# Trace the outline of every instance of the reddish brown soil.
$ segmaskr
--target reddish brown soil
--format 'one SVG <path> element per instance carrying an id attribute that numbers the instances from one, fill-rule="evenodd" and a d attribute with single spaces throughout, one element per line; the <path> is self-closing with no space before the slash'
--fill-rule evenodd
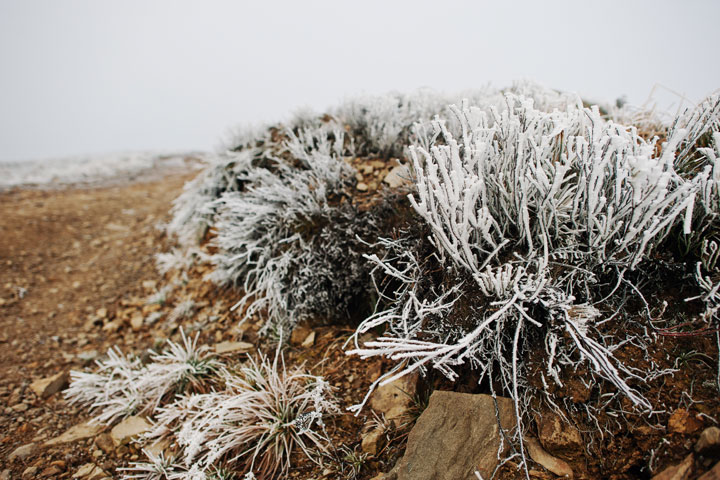
<path id="1" fill-rule="evenodd" d="M 159 181 L 101 188 L 44 191 L 18 190 L 0 194 L 0 405 L 0 470 L 10 469 L 13 478 L 19 478 L 28 466 L 37 465 L 37 476 L 53 461 L 58 461 L 60 472 L 50 476 L 66 478 L 80 465 L 89 461 L 93 450 L 83 443 L 47 450 L 40 449 L 24 461 L 6 462 L 7 455 L 19 446 L 51 438 L 87 417 L 86 412 L 67 405 L 59 393 L 42 401 L 27 387 L 33 380 L 51 375 L 64 369 L 81 369 L 87 362 L 77 357 L 79 352 L 102 352 L 116 341 L 139 348 L 133 331 L 113 340 L 105 330 L 87 328 L 88 322 L 101 307 L 113 312 L 120 302 L 142 291 L 142 281 L 156 278 L 153 258 L 161 232 L 155 227 L 166 217 L 172 201 L 179 193 L 188 176 L 177 174 Z M 96 459 L 96 463 L 103 464 L 103 458 Z"/>
<path id="2" fill-rule="evenodd" d="M 167 220 L 169 207 L 190 174 L 176 174 L 157 181 L 88 189 L 13 191 L 0 194 L 0 470 L 15 478 L 70 478 L 83 464 L 94 463 L 116 478 L 120 468 L 143 457 L 133 445 L 107 450 L 96 437 L 45 448 L 41 444 L 91 416 L 86 409 L 68 405 L 60 392 L 42 400 L 28 387 L 32 381 L 61 371 L 91 369 L 93 359 L 115 344 L 125 352 L 141 353 L 169 338 L 178 339 L 180 324 L 188 331 L 198 331 L 200 344 L 212 345 L 224 340 L 248 340 L 269 352 L 271 347 L 256 337 L 262 320 L 256 319 L 238 329 L 236 316 L 227 309 L 238 297 L 237 292 L 223 291 L 202 280 L 210 267 L 196 264 L 162 304 L 148 305 L 146 298 L 175 278 L 158 275 L 152 256 L 167 249 L 167 240 L 157 225 Z M 647 393 L 669 410 L 648 422 L 633 416 L 625 431 L 620 429 L 594 453 L 584 453 L 570 462 L 580 478 L 649 478 L 650 472 L 640 469 L 652 448 L 656 451 L 655 472 L 677 463 L 690 452 L 701 427 L 712 424 L 709 418 L 720 418 L 720 403 L 711 386 L 702 382 L 714 376 L 715 346 L 709 339 L 665 337 L 654 346 L 653 357 L 660 365 L 672 366 L 679 356 L 678 372 Z M 299 347 L 295 341 L 285 352 L 288 364 L 303 364 L 314 373 L 324 375 L 335 388 L 342 407 L 360 402 L 370 383 L 388 366 L 378 360 L 369 362 L 344 355 L 343 345 L 353 330 L 348 326 L 313 326 L 316 337 L 313 347 Z M 345 460 L 345 467 L 328 457 L 321 468 L 298 454 L 290 478 L 317 479 L 347 478 L 349 451 L 359 454 L 363 428 L 373 418 L 367 408 L 359 418 L 343 413 L 329 422 L 328 431 L 334 442 L 336 459 Z M 409 426 L 390 425 L 386 445 L 378 455 L 366 457 L 357 478 L 366 480 L 390 470 L 403 451 Z M 167 316 L 174 306 L 190 297 L 196 302 L 192 318 L 182 319 L 177 325 L 157 324 L 133 328 L 131 320 L 135 315 L 161 311 Z M 685 433 L 669 427 L 669 417 L 678 407 L 687 410 L 689 416 L 680 419 L 680 427 L 689 426 Z M 20 446 L 36 443 L 31 455 L 9 462 L 6 457 Z M 568 384 L 568 397 L 583 396 L 583 386 Z M 537 466 L 532 472 L 532 478 L 555 478 Z M 520 474 L 510 466 L 502 472 L 502 478 L 515 478 Z M 693 478 L 710 467 L 698 460 Z M 619 352 L 624 360 L 633 362 L 633 351 Z M 430 380 L 434 388 L 461 388 Z M 380 182 L 366 176 L 371 191 Z M 575 424 L 592 429 L 581 417 Z M 700 425 L 689 425 L 694 417 Z"/>

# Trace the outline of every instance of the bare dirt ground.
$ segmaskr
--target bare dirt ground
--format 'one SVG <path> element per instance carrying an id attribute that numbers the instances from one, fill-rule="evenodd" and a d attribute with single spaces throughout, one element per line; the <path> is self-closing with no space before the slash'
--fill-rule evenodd
<path id="1" fill-rule="evenodd" d="M 0 480 L 36 478 L 118 478 L 131 462 L 143 460 L 143 454 L 133 445 L 115 446 L 109 439 L 109 426 L 85 426 L 93 414 L 86 409 L 68 403 L 60 391 L 42 398 L 30 387 L 34 381 L 70 371 L 94 370 L 94 361 L 113 347 L 138 355 L 163 345 L 166 339 L 180 340 L 179 327 L 200 336 L 199 343 L 211 346 L 222 341 L 242 340 L 258 343 L 256 323 L 237 331 L 237 319 L 228 311 L 238 292 L 224 291 L 202 280 L 209 266 L 197 265 L 183 279 L 162 277 L 156 270 L 154 255 L 168 248 L 161 224 L 168 219 L 171 203 L 194 174 L 186 173 L 134 184 L 123 183 L 105 187 L 53 190 L 17 190 L 0 193 Z M 344 355 L 342 345 L 352 331 L 340 326 L 318 328 L 314 348 L 300 348 L 294 340 L 285 355 L 290 364 L 306 363 L 314 373 L 324 375 L 340 393 L 339 401 L 347 405 L 359 402 L 370 384 L 380 374 L 381 362 L 368 363 Z M 347 414 L 334 419 L 332 437 L 337 445 L 358 445 L 364 421 Z M 365 462 L 363 479 L 390 468 L 401 452 L 405 436 L 401 433 L 396 445 L 386 447 L 382 460 Z M 297 457 L 292 478 L 335 478 L 337 473 Z M 168 321 L 174 307 L 191 298 L 194 302 L 192 317 Z M 164 314 L 164 320 L 152 325 L 133 325 L 133 320 L 156 312 Z M 170 284 L 176 285 L 162 302 L 148 303 L 148 298 Z M 82 426 L 77 438 L 46 445 L 77 425 Z M 225 355 L 238 360 L 243 354 Z"/>
<path id="2" fill-rule="evenodd" d="M 49 451 L 34 447 L 31 454 L 11 462 L 6 457 L 18 447 L 32 443 L 37 445 L 63 431 L 84 414 L 65 403 L 60 393 L 43 400 L 28 388 L 31 381 L 70 369 L 80 369 L 108 346 L 111 331 L 86 328 L 99 311 L 106 317 L 123 300 L 142 291 L 142 282 L 156 277 L 153 256 L 157 250 L 156 241 L 163 235 L 156 227 L 167 215 L 172 201 L 190 175 L 186 173 L 171 176 L 158 181 L 100 188 L 45 191 L 17 190 L 0 194 L 0 465 L 11 472 L 11 478 L 19 478 L 23 475 L 65 478 L 74 470 L 71 466 L 85 464 L 92 452 L 81 445 L 64 445 Z M 128 344 L 137 342 L 132 331 L 121 338 Z"/>
<path id="3" fill-rule="evenodd" d="M 211 270 L 209 265 L 196 265 L 186 272 L 160 276 L 155 267 L 154 255 L 169 248 L 161 226 L 169 217 L 169 208 L 192 173 L 177 173 L 142 183 L 122 183 L 101 187 L 54 190 L 17 190 L 0 193 L 0 480 L 36 478 L 118 478 L 120 469 L 144 457 L 133 444 L 116 446 L 108 438 L 109 427 L 88 428 L 71 441 L 44 444 L 92 417 L 91 412 L 67 403 L 61 391 L 41 398 L 30 386 L 37 380 L 73 370 L 92 370 L 94 361 L 112 347 L 142 355 L 148 348 L 161 346 L 167 338 L 178 341 L 180 325 L 188 332 L 199 333 L 199 344 L 214 346 L 227 341 L 245 341 L 262 349 L 263 342 L 257 336 L 261 318 L 238 329 L 237 314 L 227 308 L 237 300 L 238 293 L 220 289 L 202 279 Z M 602 448 L 602 457 L 581 456 L 572 463 L 577 478 L 650 478 L 648 471 L 638 471 L 649 451 L 657 452 L 656 472 L 678 463 L 690 453 L 700 432 L 717 413 L 720 403 L 714 390 L 695 380 L 714 375 L 714 344 L 707 339 L 668 337 L 658 345 L 657 361 L 682 357 L 685 362 L 657 394 L 670 407 L 658 426 L 620 427 L 613 440 Z M 359 459 L 361 442 L 374 418 L 368 408 L 358 419 L 346 413 L 332 419 L 328 428 L 334 450 L 321 467 L 298 454 L 289 477 L 312 479 L 356 478 L 366 480 L 391 469 L 403 452 L 413 418 L 400 420 L 391 426 L 377 452 Z M 360 402 L 372 381 L 390 366 L 381 360 L 369 361 L 344 355 L 343 345 L 352 331 L 351 325 L 315 325 L 296 329 L 285 353 L 289 366 L 303 364 L 314 374 L 323 375 L 336 390 L 337 399 L 342 408 Z M 174 308 L 192 298 L 192 314 L 170 322 Z M 174 285 L 160 303 L 147 300 L 167 285 Z M 459 389 L 426 379 L 424 389 Z M 712 465 L 696 461 L 694 479 Z M 539 479 L 556 478 L 547 472 L 534 470 L 531 477 Z M 164 316 L 156 323 L 142 323 L 153 314 Z M 501 478 L 517 478 L 517 470 L 510 470 Z M 349 468 L 357 460 L 358 473 Z"/>

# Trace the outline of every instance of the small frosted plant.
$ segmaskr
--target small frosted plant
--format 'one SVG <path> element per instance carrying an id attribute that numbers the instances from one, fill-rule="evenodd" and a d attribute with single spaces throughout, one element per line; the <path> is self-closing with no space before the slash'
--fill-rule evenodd
<path id="1" fill-rule="evenodd" d="M 172 292 L 174 286 L 169 284 L 164 286 L 160 289 L 146 298 L 146 305 L 152 305 L 156 304 L 161 306 L 165 304 L 167 300 L 168 295 Z"/>
<path id="2" fill-rule="evenodd" d="M 195 310 L 195 302 L 191 299 L 186 299 L 177 304 L 174 308 L 170 313 L 168 317 L 168 322 L 172 323 L 177 322 L 181 320 L 190 318 Z"/>
<path id="3" fill-rule="evenodd" d="M 297 448 L 312 459 L 311 448 L 325 450 L 328 439 L 324 426 L 324 417 L 338 410 L 330 395 L 330 387 L 322 378 L 307 374 L 296 368 L 288 369 L 278 352 L 273 360 L 262 356 L 257 360 L 251 357 L 237 372 L 223 374 L 226 389 L 216 392 L 184 396 L 159 410 L 155 427 L 146 437 L 150 438 L 171 435 L 180 449 L 179 458 L 185 466 L 196 465 L 200 468 L 208 468 L 220 461 L 235 462 L 266 479 L 278 473 L 288 474 L 292 452 Z"/>
<path id="4" fill-rule="evenodd" d="M 108 351 L 108 360 L 96 362 L 99 368 L 97 373 L 71 372 L 71 384 L 64 395 L 73 403 L 89 406 L 92 412 L 97 412 L 94 422 L 109 423 L 140 412 L 151 413 L 163 400 L 188 390 L 199 390 L 207 378 L 220 370 L 221 364 L 210 354 L 206 346 L 197 347 L 197 338 L 190 340 L 181 329 L 182 342 L 181 345 L 168 340 L 168 347 L 164 352 L 151 354 L 149 365 L 143 365 L 139 359 L 133 356 L 126 356 L 118 349 Z"/>
<path id="5" fill-rule="evenodd" d="M 71 403 L 75 403 L 90 407 L 91 412 L 97 412 L 93 420 L 102 423 L 112 423 L 116 420 L 133 414 L 141 407 L 143 400 L 143 395 L 137 388 L 139 373 L 143 368 L 139 358 L 131 356 L 125 356 L 118 348 L 108 350 L 107 360 L 97 361 L 98 371 L 94 373 L 72 371 L 70 386 L 64 393 Z"/>
<path id="6" fill-rule="evenodd" d="M 129 467 L 120 470 L 127 472 L 123 474 L 123 480 L 166 480 L 174 473 L 176 473 L 175 464 L 175 460 L 173 456 L 165 456 L 163 451 L 156 455 L 149 451 L 143 449 L 143 453 L 147 458 L 146 462 L 132 462 Z"/>

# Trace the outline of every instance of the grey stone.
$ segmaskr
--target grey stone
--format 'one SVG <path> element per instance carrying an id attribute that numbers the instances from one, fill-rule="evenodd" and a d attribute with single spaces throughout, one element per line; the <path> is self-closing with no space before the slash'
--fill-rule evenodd
<path id="1" fill-rule="evenodd" d="M 33 466 L 29 466 L 24 470 L 22 474 L 22 478 L 35 478 L 38 470 L 38 467 Z"/>
<path id="2" fill-rule="evenodd" d="M 371 408 L 378 412 L 383 413 L 387 420 L 391 420 L 403 416 L 410 408 L 417 389 L 418 373 L 411 373 L 378 388 L 372 395 L 370 399 L 370 404 Z"/>
<path id="3" fill-rule="evenodd" d="M 151 428 L 151 425 L 145 418 L 137 416 L 132 416 L 127 418 L 126 418 L 112 429 L 110 433 L 112 440 L 116 447 L 127 443 L 135 437 L 147 431 Z"/>
<path id="4" fill-rule="evenodd" d="M 100 480 L 108 477 L 108 474 L 101 468 L 96 465 L 91 463 L 88 463 L 83 465 L 73 474 L 72 478 L 76 479 L 89 480 Z"/>
<path id="5" fill-rule="evenodd" d="M 11 462 L 15 460 L 15 459 L 24 460 L 31 456 L 37 449 L 37 445 L 34 443 L 30 443 L 25 445 L 24 445 L 17 448 L 8 456 L 8 460 Z"/>
<path id="6" fill-rule="evenodd" d="M 63 443 L 68 443 L 87 438 L 93 437 L 98 434 L 104 429 L 103 425 L 89 423 L 89 421 L 81 424 L 75 425 L 59 436 L 48 441 L 43 444 L 45 446 L 50 446 Z"/>
<path id="7" fill-rule="evenodd" d="M 31 383 L 30 387 L 38 397 L 45 398 L 63 389 L 68 385 L 69 379 L 69 375 L 67 371 L 62 371 L 50 377 L 39 379 Z"/>
<path id="8" fill-rule="evenodd" d="M 361 446 L 362 451 L 369 454 L 374 456 L 380 451 L 383 446 L 385 438 L 385 432 L 381 429 L 374 429 L 367 433 L 362 437 Z"/>
<path id="9" fill-rule="evenodd" d="M 582 454 L 584 450 L 584 443 L 579 431 L 574 426 L 567 423 L 559 416 L 551 412 L 544 412 L 538 420 L 538 439 L 543 448 L 548 452 L 554 455 L 570 459 L 574 458 Z"/>
<path id="10" fill-rule="evenodd" d="M 254 348 L 253 344 L 247 342 L 231 341 L 226 341 L 215 344 L 215 351 L 217 354 L 240 353 L 246 353 L 250 351 Z"/>
<path id="11" fill-rule="evenodd" d="M 509 433 L 515 425 L 514 403 L 509 398 L 497 397 L 497 404 L 500 420 L 499 426 L 493 397 L 486 395 L 477 395 L 440 391 L 436 391 L 431 394 L 428 406 L 418 419 L 409 435 L 407 447 L 404 455 L 387 478 L 393 478 L 396 474 L 398 480 L 451 480 L 475 478 L 474 474 L 476 470 L 485 478 L 490 478 L 498 462 L 498 454 L 501 444 L 501 435 L 500 426 Z M 503 445 L 509 446 L 506 440 Z"/>
<path id="12" fill-rule="evenodd" d="M 400 165 L 393 168 L 385 177 L 383 181 L 392 188 L 398 188 L 405 184 L 411 183 L 411 173 L 409 167 L 406 165 Z"/>

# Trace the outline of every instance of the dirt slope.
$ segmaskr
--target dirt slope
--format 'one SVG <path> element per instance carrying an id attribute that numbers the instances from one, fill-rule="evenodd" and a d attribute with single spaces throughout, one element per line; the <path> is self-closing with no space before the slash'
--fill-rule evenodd
<path id="1" fill-rule="evenodd" d="M 103 188 L 44 191 L 17 190 L 0 194 L 0 466 L 12 472 L 13 479 L 35 465 L 37 469 L 33 476 L 69 477 L 73 465 L 82 465 L 89 453 L 79 445 L 67 445 L 50 452 L 37 448 L 24 460 L 9 462 L 6 457 L 18 447 L 51 438 L 73 424 L 84 413 L 66 406 L 59 393 L 45 400 L 37 398 L 28 386 L 33 380 L 51 375 L 61 370 L 80 368 L 96 353 L 108 347 L 106 330 L 96 329 L 89 332 L 83 326 L 103 309 L 111 308 L 121 300 L 142 290 L 142 282 L 157 276 L 153 259 L 161 233 L 156 227 L 167 215 L 172 201 L 191 174 L 176 174 L 155 182 L 118 185 Z M 135 340 L 131 332 L 124 340 L 129 343 Z M 54 460 L 56 468 L 48 470 Z"/>

